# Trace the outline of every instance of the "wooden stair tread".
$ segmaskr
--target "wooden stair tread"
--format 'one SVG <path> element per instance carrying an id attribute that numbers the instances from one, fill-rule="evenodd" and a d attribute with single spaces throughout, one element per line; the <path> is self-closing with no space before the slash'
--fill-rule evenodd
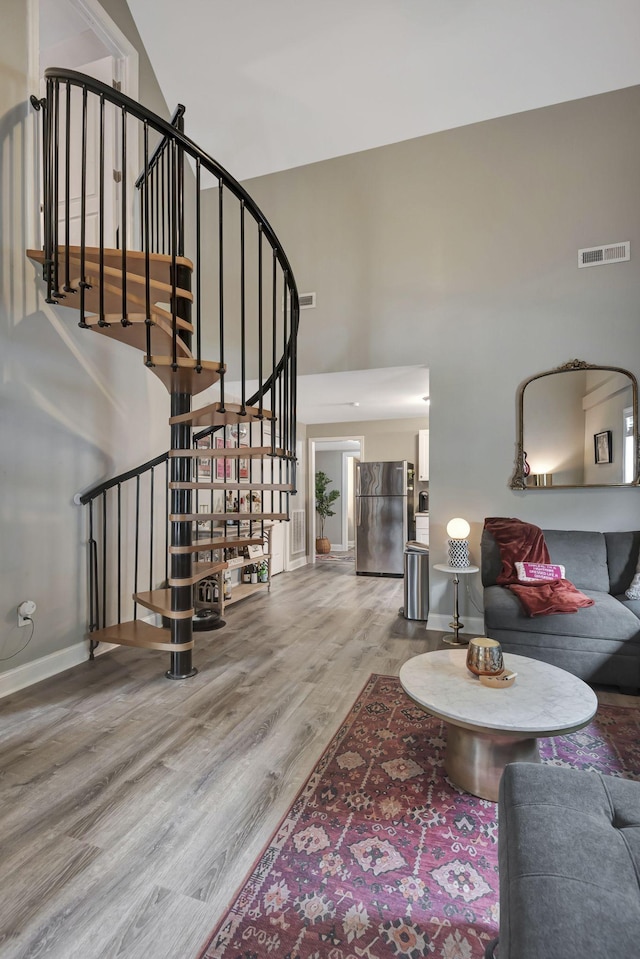
<path id="1" fill-rule="evenodd" d="M 149 253 L 149 269 L 151 277 L 160 281 L 169 282 L 172 259 L 171 255 L 155 253 Z M 135 250 L 127 250 L 126 259 L 127 272 L 144 276 L 146 269 L 146 256 L 144 252 Z M 122 251 L 117 249 L 104 248 L 104 260 L 106 264 L 115 264 L 121 267 L 122 259 Z M 85 257 L 86 261 L 100 264 L 100 249 L 96 247 L 85 246 Z M 40 250 L 27 250 L 27 256 L 41 265 L 44 260 L 44 252 Z M 193 271 L 193 264 L 191 260 L 185 257 L 176 257 L 176 265 Z M 81 255 L 81 247 L 69 245 L 69 256 L 79 260 Z M 64 259 L 66 246 L 58 246 L 59 257 Z"/>
<path id="2" fill-rule="evenodd" d="M 182 611 L 173 611 L 171 608 L 171 590 L 167 588 L 143 592 L 133 593 L 133 600 L 141 605 L 170 619 L 184 619 L 191 618 L 194 614 L 193 608 Z"/>
<path id="3" fill-rule="evenodd" d="M 230 520 L 234 522 L 260 522 L 266 520 L 288 520 L 288 514 L 282 513 L 244 512 L 240 513 L 234 512 L 207 513 L 203 512 L 200 513 L 170 514 L 169 519 L 172 522 L 185 522 L 189 521 L 210 522 L 214 521 L 219 522 Z"/>
<path id="4" fill-rule="evenodd" d="M 274 452 L 270 446 L 262 447 L 251 447 L 216 448 L 209 448 L 182 450 L 169 450 L 169 456 L 175 458 L 189 458 L 208 459 L 227 458 L 231 459 L 236 458 L 262 458 L 268 456 L 277 457 L 281 457 L 285 455 L 285 451 L 280 448 L 276 448 Z"/>
<path id="5" fill-rule="evenodd" d="M 195 358 L 181 357 L 177 358 L 178 371 L 172 369 L 173 361 L 171 356 L 153 354 L 151 360 L 153 365 L 148 367 L 163 383 L 169 392 L 179 392 L 192 395 L 196 395 L 216 383 L 224 372 L 224 367 L 220 362 L 202 360 L 200 364 L 201 371 L 197 373 L 196 368 L 197 363 Z"/>
<path id="6" fill-rule="evenodd" d="M 138 322 L 125 326 L 119 320 L 107 326 L 99 326 L 96 317 L 87 318 L 87 325 L 94 332 L 123 343 L 146 354 L 147 346 L 146 324 Z M 151 325 L 151 354 L 172 352 L 173 346 L 173 336 L 171 331 L 165 328 L 163 324 L 156 322 Z M 192 353 L 179 335 L 176 339 L 176 349 L 178 357 L 185 358 L 192 358 Z"/>
<path id="7" fill-rule="evenodd" d="M 178 490 L 228 490 L 251 491 L 290 491 L 294 488 L 292 484 L 276 483 L 254 483 L 249 481 L 241 482 L 170 482 L 168 488 Z"/>
<path id="8" fill-rule="evenodd" d="M 195 562 L 193 565 L 193 573 L 191 577 L 180 579 L 168 578 L 169 586 L 183 586 L 192 585 L 204 578 L 208 576 L 213 575 L 228 568 L 228 564 L 225 560 L 221 562 Z"/>
<path id="9" fill-rule="evenodd" d="M 157 627 L 140 620 L 134 620 L 98 630 L 88 634 L 88 638 L 93 642 L 107 642 L 127 646 L 175 652 L 185 651 L 194 648 L 194 640 L 179 644 L 171 643 L 169 630 Z"/>
<path id="10" fill-rule="evenodd" d="M 230 547 L 235 548 L 251 545 L 263 545 L 264 541 L 263 537 L 222 536 L 199 540 L 188 546 L 169 546 L 169 554 L 177 554 L 215 551 Z"/>
<path id="11" fill-rule="evenodd" d="M 104 312 L 122 318 L 123 299 L 121 286 L 117 278 L 110 277 L 102 284 Z M 144 314 L 146 310 L 146 300 L 144 288 L 135 291 L 130 283 L 127 287 L 125 306 L 128 313 Z M 99 314 L 101 307 L 100 285 L 98 278 L 94 278 L 94 285 L 90 288 L 85 289 L 84 305 L 86 313 Z M 77 285 L 78 278 L 75 278 L 76 282 L 75 292 L 68 292 L 61 298 L 56 300 L 57 305 L 61 307 L 79 310 L 81 297 L 80 290 Z M 157 306 L 155 302 L 164 302 L 164 295 L 152 297 L 150 313 L 152 319 L 154 312 L 165 318 L 171 317 L 171 313 Z"/>
<path id="12" fill-rule="evenodd" d="M 267 421 L 274 417 L 271 412 L 264 409 L 260 411 L 259 407 L 251 407 L 245 406 L 244 411 L 240 404 L 230 403 L 225 403 L 225 411 L 221 411 L 221 402 L 215 402 L 197 410 L 171 417 L 169 421 L 170 425 L 185 424 L 193 426 L 219 426 L 260 420 L 260 416 Z"/>
<path id="13" fill-rule="evenodd" d="M 149 281 L 151 302 L 170 302 L 173 292 L 172 284 L 163 280 L 155 279 L 150 276 Z M 136 295 L 146 299 L 146 275 L 127 271 L 126 273 L 127 287 L 131 286 L 136 291 Z M 93 286 L 99 287 L 100 281 L 100 266 L 98 262 L 85 261 L 85 274 L 87 282 Z M 105 263 L 103 270 L 105 279 L 117 287 L 121 287 L 122 266 L 109 266 Z M 74 257 L 70 257 L 71 286 L 76 286 L 80 283 L 81 276 L 80 269 L 81 261 Z M 193 302 L 193 292 L 176 285 L 176 296 Z"/>

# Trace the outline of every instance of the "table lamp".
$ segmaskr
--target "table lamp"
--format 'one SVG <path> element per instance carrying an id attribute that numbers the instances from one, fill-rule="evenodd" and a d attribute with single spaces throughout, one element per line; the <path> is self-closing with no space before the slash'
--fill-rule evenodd
<path id="1" fill-rule="evenodd" d="M 468 522 L 462 518 L 457 517 L 449 521 L 446 528 L 448 538 L 448 560 L 451 567 L 463 568 L 470 566 L 469 547 L 468 537 L 470 532 L 470 526 Z"/>

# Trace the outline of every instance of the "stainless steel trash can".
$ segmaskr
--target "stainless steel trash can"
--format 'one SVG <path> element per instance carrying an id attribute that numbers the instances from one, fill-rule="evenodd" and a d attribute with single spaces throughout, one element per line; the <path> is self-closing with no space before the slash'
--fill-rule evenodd
<path id="1" fill-rule="evenodd" d="M 404 559 L 404 601 L 403 614 L 406 619 L 424 621 L 428 620 L 429 606 L 429 546 L 413 541 L 405 544 Z"/>

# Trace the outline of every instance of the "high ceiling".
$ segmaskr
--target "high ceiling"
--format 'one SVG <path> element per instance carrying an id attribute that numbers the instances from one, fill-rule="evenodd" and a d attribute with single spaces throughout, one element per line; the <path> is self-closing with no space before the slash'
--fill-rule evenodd
<path id="1" fill-rule="evenodd" d="M 460 126 L 640 83 L 640 3 L 636 0 L 374 0 L 182 0 L 129 0 L 129 4 L 170 110 L 180 101 L 187 106 L 187 133 L 239 180 Z"/>

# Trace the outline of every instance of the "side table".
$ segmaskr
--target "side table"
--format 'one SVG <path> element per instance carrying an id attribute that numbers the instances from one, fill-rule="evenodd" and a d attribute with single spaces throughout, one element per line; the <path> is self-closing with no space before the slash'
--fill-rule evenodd
<path id="1" fill-rule="evenodd" d="M 453 574 L 454 603 L 453 616 L 453 621 L 448 624 L 453 630 L 454 635 L 451 637 L 444 637 L 443 642 L 453 646 L 464 646 L 468 645 L 468 640 L 460 639 L 459 632 L 463 629 L 464 625 L 459 619 L 458 595 L 459 575 L 474 573 L 479 571 L 479 567 L 472 565 L 465 567 L 456 567 L 445 564 L 435 564 L 434 569 L 443 572 Z"/>

